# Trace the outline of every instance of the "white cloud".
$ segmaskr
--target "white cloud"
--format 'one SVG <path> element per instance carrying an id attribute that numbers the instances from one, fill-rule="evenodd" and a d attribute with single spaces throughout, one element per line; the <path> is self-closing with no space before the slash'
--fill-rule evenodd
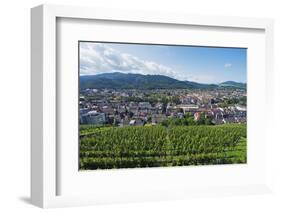
<path id="1" fill-rule="evenodd" d="M 198 73 L 190 70 L 176 70 L 172 68 L 162 64 L 152 61 L 144 60 L 140 58 L 130 54 L 121 52 L 113 48 L 107 44 L 84 42 L 80 43 L 80 75 L 91 75 L 105 73 L 115 72 L 130 73 L 158 75 L 162 75 L 177 79 L 183 81 L 185 80 L 198 82 L 203 83 L 215 83 L 220 82 L 221 79 L 218 79 L 218 76 L 214 76 L 206 74 L 202 71 Z M 227 62 L 224 66 L 227 68 L 233 65 Z"/>
<path id="2" fill-rule="evenodd" d="M 224 66 L 226 68 L 232 67 L 232 64 L 230 63 L 225 63 Z"/>
<path id="3" fill-rule="evenodd" d="M 87 43 L 80 43 L 80 71 L 81 75 L 86 75 L 97 74 L 116 71 L 121 72 L 128 73 L 151 74 L 155 74 L 168 76 L 174 78 L 180 77 L 174 70 L 167 66 L 151 61 L 143 60 L 135 56 L 126 53 L 122 53 L 117 50 L 112 48 L 105 44 Z"/>

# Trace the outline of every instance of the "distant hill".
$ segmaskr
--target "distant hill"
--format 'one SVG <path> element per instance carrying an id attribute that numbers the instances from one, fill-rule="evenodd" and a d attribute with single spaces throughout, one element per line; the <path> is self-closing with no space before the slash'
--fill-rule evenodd
<path id="1" fill-rule="evenodd" d="M 166 76 L 160 75 L 151 75 L 131 74 L 127 74 L 116 72 L 114 73 L 108 73 L 96 75 L 80 76 L 80 86 L 82 89 L 89 88 L 93 88 L 100 89 L 98 88 L 118 89 L 116 88 L 123 89 L 166 89 L 173 88 L 177 89 L 192 88 L 198 87 L 195 84 L 177 80 Z"/>
<path id="2" fill-rule="evenodd" d="M 219 84 L 219 86 L 224 87 L 232 87 L 237 88 L 246 89 L 246 83 L 240 83 L 232 81 L 225 81 L 227 82 L 223 82 Z"/>
<path id="3" fill-rule="evenodd" d="M 229 84 L 223 84 L 219 85 L 211 84 L 203 84 L 195 82 L 187 81 L 180 81 L 166 76 L 160 75 L 150 75 L 132 74 L 128 74 L 117 72 L 112 73 L 107 73 L 95 75 L 80 76 L 80 88 L 83 89 L 90 88 L 101 89 L 105 88 L 110 89 L 208 89 L 221 87 L 231 85 Z M 232 82 L 233 84 L 237 82 Z M 226 83 L 228 82 L 223 82 Z"/>

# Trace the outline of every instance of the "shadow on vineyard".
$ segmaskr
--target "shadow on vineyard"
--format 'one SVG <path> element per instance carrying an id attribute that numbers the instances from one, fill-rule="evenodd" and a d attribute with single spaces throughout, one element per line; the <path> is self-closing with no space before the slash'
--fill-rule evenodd
<path id="1" fill-rule="evenodd" d="M 98 127 L 81 125 L 80 130 L 80 169 L 85 170 L 127 168 L 159 167 L 176 166 L 201 165 L 234 164 L 246 163 L 246 124 L 224 124 L 226 125 L 204 126 L 175 126 L 171 127 L 155 126 L 146 126 L 136 127 L 130 126 L 121 128 L 115 127 Z"/>

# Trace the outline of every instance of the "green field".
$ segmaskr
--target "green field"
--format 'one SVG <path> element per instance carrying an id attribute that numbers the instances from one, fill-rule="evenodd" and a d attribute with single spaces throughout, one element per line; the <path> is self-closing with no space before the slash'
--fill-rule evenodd
<path id="1" fill-rule="evenodd" d="M 115 127 L 100 127 L 85 125 L 80 125 L 80 170 L 87 170 L 122 168 L 157 167 L 199 165 L 232 164 L 246 163 L 246 124 L 228 124 L 226 125 L 208 126 L 204 125 L 200 126 L 176 126 L 168 127 L 160 126 L 125 127 L 121 128 Z"/>

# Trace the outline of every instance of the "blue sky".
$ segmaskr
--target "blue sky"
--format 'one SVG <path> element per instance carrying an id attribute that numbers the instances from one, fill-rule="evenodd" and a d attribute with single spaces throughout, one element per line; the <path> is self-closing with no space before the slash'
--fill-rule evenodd
<path id="1" fill-rule="evenodd" d="M 244 48 L 219 48 L 205 47 L 183 46 L 153 45 L 128 44 L 114 43 L 106 43 L 80 42 L 80 75 L 92 75 L 104 73 L 115 72 L 165 75 L 180 80 L 186 80 L 204 83 L 219 83 L 227 80 L 246 83 L 246 72 L 247 50 Z"/>

